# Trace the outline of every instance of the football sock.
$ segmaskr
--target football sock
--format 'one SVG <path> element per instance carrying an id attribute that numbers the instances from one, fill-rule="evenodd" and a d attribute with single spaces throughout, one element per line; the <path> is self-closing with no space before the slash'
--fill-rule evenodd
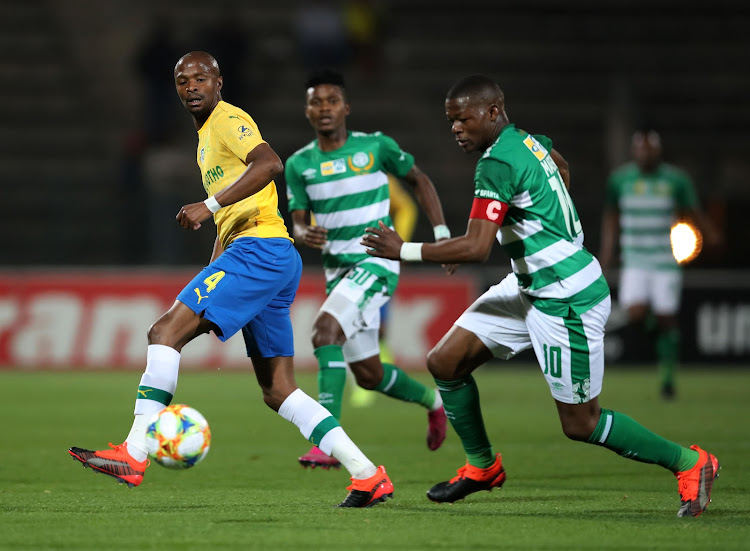
<path id="1" fill-rule="evenodd" d="M 486 432 L 481 411 L 478 389 L 474 378 L 470 375 L 455 381 L 443 381 L 435 379 L 449 421 L 461 440 L 464 449 L 469 463 L 475 467 L 486 468 L 494 464 L 495 456 Z"/>
<path id="2" fill-rule="evenodd" d="M 646 463 L 654 463 L 666 468 L 673 472 L 683 471 L 692 468 L 698 460 L 699 455 L 697 451 L 686 448 L 668 440 L 650 431 L 626 415 L 606 409 L 602 409 L 600 418 L 594 431 L 589 438 L 587 442 L 602 446 L 615 452 L 624 457 Z"/>
<path id="3" fill-rule="evenodd" d="M 177 384 L 179 369 L 180 353 L 170 347 L 162 345 L 149 345 L 147 351 L 147 362 L 146 369 L 141 379 L 136 398 L 133 425 L 126 439 L 128 452 L 138 461 L 146 460 L 147 455 L 145 442 L 147 427 L 152 416 L 171 403 Z"/>
<path id="4" fill-rule="evenodd" d="M 678 359 L 679 351 L 679 330 L 675 328 L 666 331 L 662 331 L 658 333 L 656 341 L 656 348 L 659 365 L 659 373 L 662 386 L 674 386 L 675 371 Z"/>
<path id="5" fill-rule="evenodd" d="M 318 402 L 322 405 L 338 420 L 341 416 L 342 401 L 346 379 L 346 365 L 341 346 L 335 345 L 327 345 L 315 349 L 314 353 L 318 361 L 319 368 L 318 373 Z"/>
<path id="6" fill-rule="evenodd" d="M 278 412 L 280 416 L 297 426 L 303 436 L 325 453 L 334 457 L 341 462 L 353 478 L 360 479 L 368 478 L 374 475 L 376 471 L 376 467 L 359 449 L 340 426 L 338 422 L 329 411 L 298 388 L 289 395 L 282 404 Z"/>
<path id="7" fill-rule="evenodd" d="M 426 408 L 431 409 L 435 403 L 437 393 L 411 377 L 396 366 L 388 363 L 382 363 L 384 374 L 382 380 L 374 389 L 390 397 L 404 401 L 418 403 L 422 405 Z"/>

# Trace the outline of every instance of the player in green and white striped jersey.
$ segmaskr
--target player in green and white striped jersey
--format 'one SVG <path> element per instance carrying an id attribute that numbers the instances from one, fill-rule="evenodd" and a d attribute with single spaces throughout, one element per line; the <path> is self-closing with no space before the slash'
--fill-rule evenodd
<path id="1" fill-rule="evenodd" d="M 677 516 L 697 516 L 705 509 L 719 465 L 715 457 L 696 446 L 685 448 L 654 434 L 624 414 L 600 408 L 598 401 L 604 370 L 603 344 L 604 328 L 610 309 L 609 291 L 598 262 L 583 246 L 582 226 L 567 190 L 569 182 L 568 165 L 546 136 L 532 136 L 510 124 L 504 108 L 504 94 L 498 85 L 482 74 L 463 78 L 448 91 L 445 111 L 458 144 L 467 152 L 483 152 L 474 176 L 474 201 L 465 235 L 433 244 L 405 242 L 384 224 L 369 228 L 362 242 L 374 257 L 445 263 L 481 262 L 487 259 L 496 237 L 511 259 L 513 273 L 482 295 L 457 321 L 428 356 L 427 363 L 441 393 L 448 418 L 461 439 L 468 461 L 451 480 L 439 483 L 428 491 L 429 500 L 452 503 L 474 492 L 501 487 L 506 477 L 500 453 L 495 454 L 485 430 L 476 383 L 471 374 L 476 368 L 495 357 L 506 359 L 531 347 L 535 353 L 556 404 L 564 435 L 572 439 L 603 446 L 625 457 L 662 466 L 677 474 L 681 504 Z"/>
<path id="2" fill-rule="evenodd" d="M 347 131 L 346 118 L 350 111 L 343 78 L 338 72 L 326 70 L 313 73 L 307 83 L 305 114 L 318 137 L 287 159 L 285 173 L 295 241 L 321 250 L 325 270 L 327 298 L 314 322 L 312 342 L 318 363 L 319 401 L 339 420 L 348 364 L 360 387 L 377 390 L 393 398 L 420 404 L 428 410 L 427 446 L 432 450 L 438 449 L 445 437 L 446 419 L 439 392 L 424 386 L 394 365 L 380 362 L 378 333 L 381 307 L 390 299 L 396 289 L 400 267 L 399 261 L 369 257 L 360 242 L 366 227 L 381 222 L 391 228 L 388 172 L 400 178 L 413 187 L 417 200 L 433 225 L 436 239 L 449 237 L 440 202 L 431 180 L 415 165 L 413 156 L 401 150 L 395 141 L 379 132 L 370 134 Z M 304 466 L 336 467 L 339 462 L 314 447 L 298 460 Z"/>
<path id="3" fill-rule="evenodd" d="M 685 172 L 661 160 L 662 147 L 660 135 L 652 130 L 639 130 L 634 133 L 632 140 L 633 161 L 615 170 L 610 177 L 607 188 L 605 212 L 602 227 L 602 246 L 599 258 L 605 270 L 611 265 L 617 234 L 621 251 L 621 268 L 618 295 L 619 305 L 626 310 L 628 322 L 643 324 L 650 310 L 655 315 L 657 332 L 656 349 L 661 381 L 661 395 L 668 400 L 675 394 L 675 372 L 679 354 L 679 339 L 678 316 L 682 286 L 682 272 L 672 253 L 670 237 L 671 228 L 678 218 L 688 216 L 700 224 L 708 239 L 712 238 L 712 228 L 701 211 L 691 179 Z"/>

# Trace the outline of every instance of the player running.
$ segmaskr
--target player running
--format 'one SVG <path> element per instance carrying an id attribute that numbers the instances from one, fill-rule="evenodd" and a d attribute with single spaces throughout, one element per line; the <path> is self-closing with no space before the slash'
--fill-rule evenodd
<path id="1" fill-rule="evenodd" d="M 433 226 L 436 239 L 448 238 L 450 234 L 445 224 L 441 205 L 431 181 L 415 164 L 413 156 L 401 150 L 394 140 L 378 132 L 370 134 L 347 131 L 346 118 L 350 112 L 343 77 L 335 71 L 323 70 L 312 74 L 307 81 L 305 115 L 316 133 L 316 139 L 295 153 L 287 160 L 285 174 L 295 240 L 309 247 L 320 249 L 325 270 L 327 298 L 314 322 L 312 342 L 318 365 L 318 399 L 336 418 L 340 418 L 347 362 L 360 387 L 376 390 L 399 400 L 418 403 L 428 410 L 427 446 L 431 451 L 439 448 L 445 438 L 446 420 L 441 398 L 437 390 L 427 388 L 394 365 L 381 362 L 379 344 L 380 308 L 394 295 L 401 265 L 396 261 L 370 257 L 360 243 L 365 227 L 381 222 L 390 227 L 388 172 L 412 185 L 417 199 Z M 338 466 L 337 460 L 314 446 L 298 460 L 304 466 L 329 468 Z M 311 224 L 311 213 L 315 218 L 315 224 Z"/>
<path id="2" fill-rule="evenodd" d="M 656 353 L 661 384 L 660 389 L 663 398 L 672 399 L 676 392 L 676 372 L 679 359 L 679 325 L 678 320 L 682 286 L 682 270 L 672 254 L 670 238 L 671 227 L 678 218 L 689 218 L 701 228 L 708 244 L 714 245 L 718 240 L 713 225 L 700 207 L 693 182 L 688 175 L 677 167 L 662 161 L 662 148 L 660 135 L 653 130 L 639 130 L 634 133 L 632 139 L 633 161 L 618 168 L 611 175 L 607 186 L 605 210 L 602 223 L 602 245 L 599 258 L 605 272 L 613 263 L 616 239 L 618 235 L 621 252 L 621 267 L 618 297 L 619 305 L 625 310 L 628 322 L 646 327 L 649 312 L 655 317 Z"/>
<path id="3" fill-rule="evenodd" d="M 507 359 L 524 350 L 533 348 L 556 405 L 563 432 L 568 438 L 604 447 L 632 460 L 660 465 L 676 474 L 681 503 L 677 516 L 699 516 L 708 505 L 719 466 L 717 458 L 696 445 L 686 448 L 651 432 L 626 415 L 600 407 L 597 398 L 601 390 L 604 370 L 603 340 L 604 326 L 610 311 L 610 294 L 598 262 L 583 246 L 582 226 L 568 192 L 569 176 L 568 165 L 546 136 L 533 136 L 511 124 L 504 110 L 504 94 L 497 84 L 481 74 L 460 79 L 447 93 L 445 108 L 455 139 L 465 152 L 481 152 L 474 176 L 474 198 L 466 234 L 436 244 L 405 242 L 384 224 L 368 228 L 362 242 L 374 257 L 443 263 L 481 262 L 488 259 L 495 237 L 510 257 L 513 272 L 476 300 L 428 355 L 427 364 L 439 388 L 452 425 L 462 442 L 468 461 L 452 479 L 434 485 L 426 495 L 435 502 L 454 502 L 478 491 L 502 487 L 506 477 L 500 453 L 495 453 L 486 433 L 473 371 L 493 357 Z"/>
<path id="4" fill-rule="evenodd" d="M 74 459 L 131 487 L 140 485 L 148 465 L 145 437 L 150 417 L 170 403 L 176 390 L 181 349 L 198 335 L 213 331 L 222 342 L 241 330 L 266 404 L 300 429 L 304 437 L 345 465 L 352 478 L 348 496 L 338 507 L 370 507 L 393 496 L 393 486 L 383 467 L 376 467 L 347 436 L 335 418 L 324 408 L 296 386 L 293 369 L 293 336 L 289 310 L 298 287 L 303 265 L 277 209 L 277 191 L 273 180 L 284 168 L 275 151 L 264 141 L 254 120 L 242 110 L 221 100 L 223 82 L 216 59 L 204 52 L 189 52 L 176 63 L 174 78 L 178 96 L 193 118 L 198 134 L 197 158 L 208 199 L 181 207 L 176 219 L 183 228 L 197 230 L 212 214 L 218 230 L 211 262 L 179 294 L 174 304 L 148 331 L 147 366 L 136 395 L 134 423 L 124 443 L 99 451 L 73 447 L 68 451 Z"/>

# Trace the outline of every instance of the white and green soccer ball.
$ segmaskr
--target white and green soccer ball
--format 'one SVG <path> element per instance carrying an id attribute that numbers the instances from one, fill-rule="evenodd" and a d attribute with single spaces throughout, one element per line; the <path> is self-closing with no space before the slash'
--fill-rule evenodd
<path id="1" fill-rule="evenodd" d="M 195 409 L 183 404 L 175 404 L 166 407 L 152 417 L 149 423 L 146 436 L 146 444 L 149 457 L 165 467 L 172 469 L 184 469 L 192 467 L 204 459 L 209 450 L 211 438 L 210 428 L 204 416 Z"/>

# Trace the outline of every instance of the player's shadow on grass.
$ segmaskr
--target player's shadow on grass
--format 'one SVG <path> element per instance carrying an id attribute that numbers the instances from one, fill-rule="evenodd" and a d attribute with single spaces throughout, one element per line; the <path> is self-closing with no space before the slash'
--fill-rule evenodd
<path id="1" fill-rule="evenodd" d="M 551 517 L 563 519 L 597 518 L 612 520 L 635 520 L 639 522 L 661 522 L 667 509 L 658 505 L 646 508 L 641 506 L 637 510 L 633 507 L 617 506 L 602 504 L 602 508 L 580 508 L 572 504 L 590 501 L 590 497 L 574 494 L 556 494 L 547 496 L 519 496 L 512 497 L 474 496 L 471 501 L 462 500 L 455 503 L 415 505 L 405 505 L 398 508 L 402 514 L 446 514 L 452 516 L 495 516 L 499 515 L 522 517 Z M 544 503 L 549 503 L 549 508 L 544 507 Z"/>

